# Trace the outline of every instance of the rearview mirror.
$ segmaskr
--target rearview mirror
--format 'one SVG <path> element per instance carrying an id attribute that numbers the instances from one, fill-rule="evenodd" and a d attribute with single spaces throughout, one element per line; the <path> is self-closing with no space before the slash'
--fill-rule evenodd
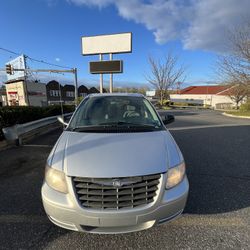
<path id="1" fill-rule="evenodd" d="M 168 114 L 168 115 L 161 116 L 162 120 L 165 125 L 168 124 L 169 124 L 175 121 L 175 119 L 173 115 Z"/>
<path id="2" fill-rule="evenodd" d="M 63 117 L 62 116 L 58 116 L 57 119 L 59 122 L 66 126 L 68 126 L 68 123 L 65 122 Z"/>

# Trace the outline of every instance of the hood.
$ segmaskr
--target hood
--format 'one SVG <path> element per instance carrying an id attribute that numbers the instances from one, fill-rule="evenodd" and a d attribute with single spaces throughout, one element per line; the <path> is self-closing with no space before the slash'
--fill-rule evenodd
<path id="1" fill-rule="evenodd" d="M 136 176 L 152 174 L 166 172 L 169 166 L 177 165 L 181 160 L 181 154 L 171 135 L 167 131 L 163 131 L 136 133 L 82 133 L 65 131 L 60 137 L 49 158 L 48 163 L 54 168 L 63 171 L 69 176 L 75 176 L 101 178 L 108 178 Z"/>

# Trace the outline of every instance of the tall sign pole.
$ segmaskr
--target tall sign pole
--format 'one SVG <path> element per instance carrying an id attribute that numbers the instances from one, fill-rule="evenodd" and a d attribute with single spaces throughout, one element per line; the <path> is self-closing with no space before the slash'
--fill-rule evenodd
<path id="1" fill-rule="evenodd" d="M 100 74 L 100 93 L 103 93 L 103 74 Z M 103 60 L 103 56 L 101 53 L 99 56 L 99 60 L 102 61 Z"/>
<path id="2" fill-rule="evenodd" d="M 27 77 L 28 79 L 27 75 L 27 71 L 24 71 L 24 84 L 25 88 L 26 92 L 25 90 L 26 93 L 27 105 L 30 106 L 30 104 L 28 92 L 28 88 L 27 83 L 28 85 L 27 81 L 28 83 Z M 27 66 L 26 60 L 27 56 L 25 55 L 23 55 L 24 67 L 25 70 Z"/>
<path id="3" fill-rule="evenodd" d="M 110 93 L 114 92 L 113 91 L 113 75 L 111 72 L 110 77 Z M 110 61 L 114 60 L 113 59 L 112 53 L 110 53 Z"/>
<path id="4" fill-rule="evenodd" d="M 103 74 L 110 74 L 109 88 L 111 94 L 113 91 L 113 73 L 122 73 L 123 69 L 123 62 L 117 60 L 113 62 L 113 54 L 128 53 L 132 52 L 132 32 L 125 32 L 127 33 L 108 34 L 104 35 L 90 36 L 85 36 L 81 38 L 82 46 L 82 55 L 84 56 L 99 55 L 99 62 L 90 62 L 90 74 L 100 74 L 100 93 L 103 93 Z M 103 61 L 102 55 L 109 55 L 109 60 Z"/>

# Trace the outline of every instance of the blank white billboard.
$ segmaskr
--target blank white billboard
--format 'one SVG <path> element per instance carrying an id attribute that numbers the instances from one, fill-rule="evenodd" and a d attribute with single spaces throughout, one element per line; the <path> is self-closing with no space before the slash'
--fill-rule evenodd
<path id="1" fill-rule="evenodd" d="M 6 63 L 7 64 L 13 65 L 12 66 L 12 68 L 17 69 L 23 69 L 27 68 L 25 66 L 25 62 L 24 55 L 22 55 Z M 22 78 L 25 76 L 25 72 L 23 71 L 14 71 L 12 75 L 7 74 L 7 79 L 8 81 L 17 79 Z"/>
<path id="2" fill-rule="evenodd" d="M 121 34 L 102 35 L 94 36 L 82 37 L 82 54 L 85 55 L 91 55 L 115 53 L 130 53 L 132 50 L 132 33 L 119 33 Z"/>

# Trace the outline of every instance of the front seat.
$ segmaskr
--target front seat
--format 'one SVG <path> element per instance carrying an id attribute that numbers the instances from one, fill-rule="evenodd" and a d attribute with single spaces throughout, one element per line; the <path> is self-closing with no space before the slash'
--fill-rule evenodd
<path id="1" fill-rule="evenodd" d="M 136 111 L 136 107 L 135 106 L 127 105 L 127 111 L 124 112 L 123 117 L 123 118 L 132 117 L 138 117 L 140 116 L 139 112 Z"/>

